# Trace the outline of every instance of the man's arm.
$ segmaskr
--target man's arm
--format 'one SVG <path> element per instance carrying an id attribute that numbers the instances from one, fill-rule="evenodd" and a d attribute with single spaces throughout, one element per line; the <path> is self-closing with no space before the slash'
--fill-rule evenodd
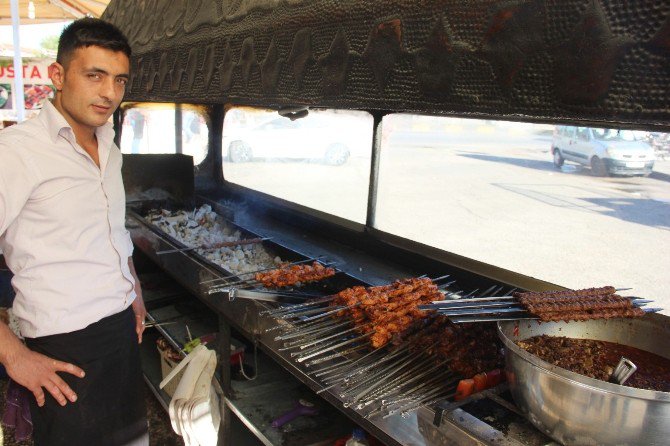
<path id="1" fill-rule="evenodd" d="M 0 361 L 5 367 L 9 376 L 19 384 L 29 389 L 34 395 L 39 406 L 43 406 L 45 401 L 44 387 L 62 405 L 66 404 L 68 400 L 75 402 L 78 397 L 56 372 L 67 372 L 79 377 L 84 377 L 84 371 L 74 365 L 53 359 L 30 350 L 22 343 L 5 323 L 0 320 Z M 23 156 L 6 141 L 0 139 L 0 155 L 2 159 L 0 163 L 0 234 L 1 236 L 17 217 L 30 196 L 37 181 L 34 173 L 30 165 Z"/>
<path id="2" fill-rule="evenodd" d="M 142 295 L 141 284 L 137 275 L 132 258 L 133 257 L 129 257 L 128 260 L 129 269 L 134 278 L 135 282 L 134 290 L 136 294 L 136 297 L 132 304 L 132 307 L 136 317 L 136 332 L 138 336 L 138 342 L 142 343 L 142 336 L 145 326 L 146 311 Z"/>
<path id="3" fill-rule="evenodd" d="M 5 323 L 0 320 L 0 361 L 5 367 L 9 376 L 19 384 L 25 387 L 33 393 L 37 401 L 38 406 L 43 406 L 45 401 L 44 387 L 63 407 L 68 401 L 75 402 L 78 396 L 55 372 L 66 372 L 82 378 L 86 375 L 83 370 L 71 364 L 56 360 L 30 350 L 19 340 Z"/>

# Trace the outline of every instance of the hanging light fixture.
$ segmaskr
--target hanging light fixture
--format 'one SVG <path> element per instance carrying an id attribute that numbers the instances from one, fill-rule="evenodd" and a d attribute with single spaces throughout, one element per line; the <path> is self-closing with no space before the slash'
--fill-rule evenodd
<path id="1" fill-rule="evenodd" d="M 32 20 L 35 19 L 35 6 L 33 1 L 29 1 L 28 6 L 28 18 Z"/>

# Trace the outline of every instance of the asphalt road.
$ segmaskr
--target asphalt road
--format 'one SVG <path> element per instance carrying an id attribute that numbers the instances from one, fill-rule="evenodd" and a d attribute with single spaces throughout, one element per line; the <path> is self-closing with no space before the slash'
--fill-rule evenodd
<path id="1" fill-rule="evenodd" d="M 610 285 L 633 288 L 629 293 L 655 300 L 657 305 L 670 309 L 670 181 L 670 161 L 657 161 L 657 170 L 667 173 L 649 177 L 594 178 L 587 169 L 568 164 L 561 170 L 554 169 L 549 151 L 549 135 L 510 131 L 474 135 L 463 132 L 438 145 L 428 136 L 414 140 L 390 139 L 390 145 L 382 150 L 376 223 L 379 229 L 507 269 L 571 288 Z M 370 159 L 353 157 L 344 166 L 327 166 L 316 163 L 258 161 L 241 164 L 223 164 L 228 179 L 289 200 L 358 222 L 364 222 L 368 189 Z"/>

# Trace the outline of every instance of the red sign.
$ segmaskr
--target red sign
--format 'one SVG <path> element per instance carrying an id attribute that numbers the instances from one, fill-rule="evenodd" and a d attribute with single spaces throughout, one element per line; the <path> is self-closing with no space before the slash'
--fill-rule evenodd
<path id="1" fill-rule="evenodd" d="M 25 84 L 50 84 L 51 82 L 48 75 L 48 68 L 51 63 L 50 61 L 46 61 L 42 62 L 31 62 L 23 65 L 22 72 L 23 79 Z M 14 67 L 11 63 L 8 65 L 0 65 L 0 83 L 11 83 L 15 77 L 15 71 Z"/>

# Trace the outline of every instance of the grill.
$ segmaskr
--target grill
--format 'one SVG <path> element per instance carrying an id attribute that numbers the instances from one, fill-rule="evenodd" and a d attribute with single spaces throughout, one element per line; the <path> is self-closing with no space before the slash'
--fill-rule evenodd
<path id="1" fill-rule="evenodd" d="M 489 438 L 509 439 L 511 444 L 524 444 L 501 432 L 514 425 L 514 432 L 523 432 L 522 438 L 535 438 L 534 444 L 549 444 L 548 440 L 517 414 L 504 384 L 477 394 L 463 401 L 454 402 L 453 398 L 460 376 L 450 369 L 448 360 L 439 361 L 407 342 L 395 342 L 376 349 L 370 347 L 369 334 L 362 334 L 348 317 L 333 317 L 345 308 L 333 303 L 335 293 L 345 288 L 369 285 L 341 271 L 321 282 L 280 290 L 261 289 L 250 277 L 258 270 L 245 274 L 235 274 L 204 256 L 206 248 L 188 246 L 160 229 L 144 216 L 149 208 L 157 208 L 157 202 L 137 203 L 128 213 L 128 225 L 135 243 L 157 263 L 216 311 L 225 315 L 235 328 L 250 339 L 255 339 L 269 355 L 317 393 L 387 444 L 445 444 L 460 436 L 463 444 Z M 240 235 L 241 239 L 263 239 L 255 243 L 292 264 L 310 263 L 316 260 L 328 265 L 333 264 L 325 257 L 309 257 L 227 221 Z M 513 292 L 497 285 L 481 291 L 458 289 L 456 282 L 445 276 L 432 280 L 444 299 L 471 299 L 486 295 Z M 210 202 L 220 215 L 225 213 L 215 203 Z M 467 410 L 482 414 L 472 416 Z M 158 203 L 161 207 L 174 205 Z"/>

